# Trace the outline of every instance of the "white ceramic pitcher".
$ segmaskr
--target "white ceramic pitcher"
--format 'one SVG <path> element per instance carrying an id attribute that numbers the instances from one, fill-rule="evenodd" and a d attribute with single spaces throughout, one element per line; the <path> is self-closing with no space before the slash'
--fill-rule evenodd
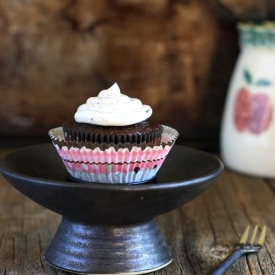
<path id="1" fill-rule="evenodd" d="M 232 77 L 228 92 L 222 121 L 221 134 L 221 152 L 223 160 L 226 166 L 236 171 L 252 175 L 270 177 L 275 177 L 275 23 L 271 22 L 265 22 L 261 24 L 243 23 L 238 25 L 240 40 L 241 51 Z"/>

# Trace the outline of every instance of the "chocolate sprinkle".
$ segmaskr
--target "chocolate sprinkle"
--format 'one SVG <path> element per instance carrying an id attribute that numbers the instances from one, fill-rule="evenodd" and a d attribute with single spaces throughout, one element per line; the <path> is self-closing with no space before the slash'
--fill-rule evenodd
<path id="1" fill-rule="evenodd" d="M 135 173 L 137 174 L 139 172 L 140 168 L 139 167 L 135 167 L 134 170 Z"/>

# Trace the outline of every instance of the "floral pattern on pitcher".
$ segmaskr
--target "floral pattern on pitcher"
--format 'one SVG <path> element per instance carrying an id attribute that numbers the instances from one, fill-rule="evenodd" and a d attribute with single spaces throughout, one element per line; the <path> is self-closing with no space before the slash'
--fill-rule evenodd
<path id="1" fill-rule="evenodd" d="M 247 131 L 254 134 L 260 134 L 269 128 L 273 115 L 273 109 L 272 102 L 270 96 L 266 93 L 259 91 L 252 93 L 249 88 L 255 88 L 255 86 L 257 90 L 271 85 L 271 81 L 267 79 L 262 78 L 254 80 L 251 73 L 247 70 L 244 70 L 244 74 L 243 74 L 246 85 L 246 87 L 241 87 L 238 91 L 235 99 L 234 110 L 234 124 L 236 128 L 239 132 L 243 132 Z"/>

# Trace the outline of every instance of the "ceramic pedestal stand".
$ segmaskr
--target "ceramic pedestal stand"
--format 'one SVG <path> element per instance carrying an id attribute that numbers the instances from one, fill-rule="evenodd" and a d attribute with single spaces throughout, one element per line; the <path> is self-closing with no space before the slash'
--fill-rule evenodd
<path id="1" fill-rule="evenodd" d="M 63 216 L 62 221 L 56 233 L 45 254 L 46 260 L 51 264 L 61 269 L 79 273 L 92 274 L 141 274 L 157 270 L 169 264 L 172 260 L 171 254 L 155 220 L 157 216 L 177 208 L 193 199 L 210 186 L 223 170 L 223 165 L 218 159 L 204 152 L 180 146 L 174 146 L 157 175 L 156 179 L 151 182 L 134 185 L 83 183 L 76 183 L 67 181 L 67 172 L 52 144 L 41 144 L 17 150 L 2 158 L 0 162 L 0 171 L 9 182 L 17 189 L 31 199 L 45 207 Z"/>

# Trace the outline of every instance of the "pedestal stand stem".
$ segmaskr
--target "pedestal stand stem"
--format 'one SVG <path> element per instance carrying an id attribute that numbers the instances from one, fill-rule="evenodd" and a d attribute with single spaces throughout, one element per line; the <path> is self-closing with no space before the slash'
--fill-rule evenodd
<path id="1" fill-rule="evenodd" d="M 171 262 L 172 258 L 166 243 L 163 238 L 155 219 L 148 222 L 128 225 L 98 225 L 83 223 L 73 222 L 63 217 L 62 221 L 51 243 L 46 252 L 45 257 L 50 264 L 62 269 L 80 273 L 97 274 L 139 274 L 149 272 L 161 268 Z"/>

